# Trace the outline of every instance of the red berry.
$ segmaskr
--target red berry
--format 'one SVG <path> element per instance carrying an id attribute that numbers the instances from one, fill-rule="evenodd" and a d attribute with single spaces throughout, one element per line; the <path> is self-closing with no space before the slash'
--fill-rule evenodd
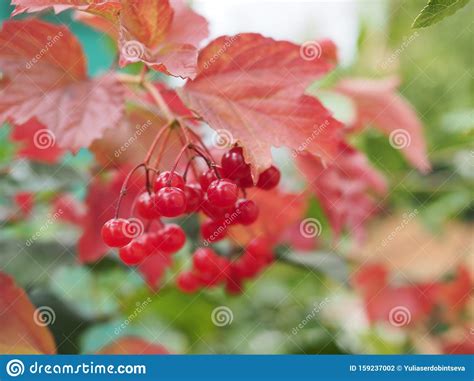
<path id="1" fill-rule="evenodd" d="M 222 176 L 223 172 L 221 167 L 216 165 L 214 169 L 209 169 L 201 174 L 199 178 L 199 182 L 203 191 L 206 191 L 211 183 L 219 178 L 216 175 L 216 171 Z"/>
<path id="2" fill-rule="evenodd" d="M 193 293 L 197 291 L 199 289 L 200 283 L 199 279 L 197 275 L 190 271 L 186 271 L 181 273 L 180 273 L 177 278 L 177 285 L 180 290 L 186 293 Z"/>
<path id="3" fill-rule="evenodd" d="M 174 253 L 180 250 L 184 245 L 186 241 L 186 236 L 182 228 L 175 224 L 168 224 L 161 228 L 157 233 L 153 234 L 153 244 L 156 249 L 164 252 L 170 254 Z"/>
<path id="4" fill-rule="evenodd" d="M 180 189 L 184 189 L 184 184 L 185 186 L 184 180 L 182 176 L 176 172 L 171 173 L 170 171 L 166 171 L 161 173 L 157 176 L 157 177 L 154 184 L 154 188 L 155 192 L 165 187 L 175 187 Z"/>
<path id="5" fill-rule="evenodd" d="M 280 180 L 280 176 L 281 176 L 280 172 L 275 166 L 271 166 L 263 172 L 261 173 L 257 183 L 257 187 L 258 187 L 265 190 L 269 190 L 277 186 Z"/>
<path id="6" fill-rule="evenodd" d="M 251 173 L 250 168 L 249 168 L 246 175 L 236 181 L 237 185 L 242 188 L 249 188 L 254 186 L 253 179 Z"/>
<path id="7" fill-rule="evenodd" d="M 207 193 L 209 201 L 219 207 L 225 208 L 234 205 L 237 199 L 238 193 L 238 189 L 236 184 L 231 181 L 227 179 L 219 179 L 214 181 L 208 186 Z"/>
<path id="8" fill-rule="evenodd" d="M 225 177 L 235 180 L 245 177 L 249 172 L 249 165 L 245 163 L 241 147 L 234 147 L 222 156 L 221 162 L 223 171 Z"/>
<path id="9" fill-rule="evenodd" d="M 268 239 L 262 236 L 254 239 L 247 244 L 245 251 L 245 253 L 255 258 L 260 262 L 267 264 L 272 262 L 273 258 L 272 246 Z"/>
<path id="10" fill-rule="evenodd" d="M 164 187 L 159 190 L 157 194 L 157 207 L 160 214 L 165 217 L 176 217 L 184 213 L 186 209 L 186 198 L 184 193 L 181 189 L 174 187 Z"/>
<path id="11" fill-rule="evenodd" d="M 203 193 L 200 185 L 198 184 L 186 184 L 184 190 L 187 202 L 186 213 L 190 213 L 195 212 L 199 209 L 202 201 L 203 195 Z"/>
<path id="12" fill-rule="evenodd" d="M 225 208 L 222 208 L 218 207 L 214 204 L 209 201 L 207 194 L 205 194 L 202 201 L 201 206 L 201 210 L 209 217 L 214 220 L 217 220 L 225 218 L 225 215 L 228 214 L 232 213 L 233 209 L 233 206 Z"/>
<path id="13" fill-rule="evenodd" d="M 137 198 L 136 205 L 136 210 L 140 216 L 146 219 L 152 219 L 160 217 L 160 215 L 158 211 L 157 204 L 158 199 L 156 194 L 152 193 L 144 192 Z"/>
<path id="14" fill-rule="evenodd" d="M 258 217 L 259 213 L 259 209 L 255 202 L 251 200 L 241 199 L 237 201 L 235 208 L 235 213 L 237 213 L 237 222 L 243 225 L 249 225 L 256 221 Z"/>
<path id="15" fill-rule="evenodd" d="M 211 243 L 216 242 L 226 237 L 227 231 L 227 227 L 225 223 L 221 221 L 217 220 L 218 221 L 212 220 L 207 220 L 201 224 L 201 234 L 203 239 Z"/>
<path id="16" fill-rule="evenodd" d="M 220 271 L 219 266 L 219 262 L 218 260 L 219 256 L 210 248 L 198 248 L 193 254 L 193 268 L 200 272 L 205 273 L 216 273 Z"/>
<path id="17" fill-rule="evenodd" d="M 101 230 L 102 240 L 103 238 L 104 243 L 110 247 L 122 247 L 128 244 L 133 238 L 128 232 L 130 228 L 130 222 L 125 219 L 120 218 L 108 220 L 104 225 Z"/>
<path id="18" fill-rule="evenodd" d="M 121 259 L 125 264 L 130 265 L 136 265 L 140 263 L 147 255 L 146 250 L 142 242 L 134 240 L 126 246 L 119 249 L 119 255 Z"/>

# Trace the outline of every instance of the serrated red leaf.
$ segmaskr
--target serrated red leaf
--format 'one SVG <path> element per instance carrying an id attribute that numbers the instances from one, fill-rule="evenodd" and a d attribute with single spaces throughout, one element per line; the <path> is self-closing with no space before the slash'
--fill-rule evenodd
<path id="1" fill-rule="evenodd" d="M 246 161 L 252 165 L 254 177 L 272 164 L 270 148 L 285 146 L 297 150 L 303 149 L 317 155 L 331 158 L 336 151 L 339 132 L 342 126 L 319 101 L 312 97 L 303 95 L 308 85 L 333 67 L 333 61 L 328 59 L 325 55 L 309 60 L 301 53 L 300 46 L 286 41 L 278 41 L 255 34 L 241 34 L 234 36 L 222 36 L 213 41 L 200 52 L 196 79 L 187 83 L 181 92 L 186 104 L 201 116 L 215 131 L 224 130 L 233 143 L 238 143 L 243 147 Z"/>
<path id="2" fill-rule="evenodd" d="M 48 328 L 44 326 L 34 323 L 35 308 L 28 298 L 24 290 L 17 286 L 12 278 L 6 274 L 0 272 L 0 353 L 5 354 L 56 354 L 55 342 L 52 335 Z"/>
<path id="3" fill-rule="evenodd" d="M 392 145 L 400 149 L 411 164 L 423 172 L 429 171 L 430 165 L 427 157 L 425 140 L 423 134 L 423 126 L 414 109 L 397 91 L 399 80 L 395 78 L 391 78 L 379 80 L 356 78 L 358 79 L 344 79 L 335 86 L 335 90 L 349 97 L 354 101 L 356 109 L 356 118 L 352 125 L 356 130 L 371 124 L 378 128 L 387 135 L 393 134 L 391 138 L 393 141 Z"/>
<path id="4" fill-rule="evenodd" d="M 10 120 L 16 124 L 23 124 L 34 118 L 50 130 L 59 147 L 75 150 L 89 146 L 92 141 L 102 136 L 103 132 L 117 123 L 122 114 L 124 95 L 123 87 L 114 76 L 108 74 L 95 79 L 87 79 L 86 63 L 80 44 L 67 28 L 32 19 L 21 21 L 6 21 L 0 34 L 0 69 L 5 76 L 0 90 L 0 121 Z"/>
<path id="5" fill-rule="evenodd" d="M 30 13 L 43 11 L 53 7 L 54 12 L 57 13 L 73 8 L 78 10 L 87 11 L 112 19 L 117 17 L 120 6 L 120 0 L 12 0 L 11 4 L 15 6 L 12 16 L 14 16 L 26 12 Z"/>
<path id="6" fill-rule="evenodd" d="M 56 163 L 61 159 L 65 152 L 57 146 L 54 139 L 51 139 L 52 135 L 47 132 L 45 127 L 34 118 L 21 125 L 12 125 L 11 140 L 20 143 L 20 148 L 17 152 L 17 156 L 23 158 L 45 163 L 52 164 Z M 45 139 L 42 145 L 41 138 Z"/>
<path id="7" fill-rule="evenodd" d="M 208 35 L 208 25 L 205 19 L 187 7 L 183 1 L 177 0 L 170 2 L 166 0 L 123 0 L 119 30 L 120 64 L 123 66 L 131 62 L 142 61 L 156 70 L 172 75 L 184 78 L 194 78 L 196 71 L 196 67 L 198 51 L 197 44 Z"/>
<path id="8" fill-rule="evenodd" d="M 297 160 L 298 166 L 308 181 L 309 185 L 313 190 L 330 222 L 336 239 L 343 229 L 347 228 L 359 242 L 363 240 L 365 231 L 364 226 L 365 222 L 379 209 L 375 199 L 371 193 L 382 195 L 386 192 L 387 188 L 385 180 L 381 174 L 371 167 L 366 158 L 358 151 L 344 143 L 340 143 L 339 148 L 340 152 L 336 160 L 325 167 L 320 159 L 308 154 L 298 155 Z"/>

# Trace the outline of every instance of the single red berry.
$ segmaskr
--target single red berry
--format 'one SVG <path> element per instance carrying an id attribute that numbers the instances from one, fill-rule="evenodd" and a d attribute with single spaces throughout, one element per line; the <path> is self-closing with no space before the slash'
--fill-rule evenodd
<path id="1" fill-rule="evenodd" d="M 269 190 L 277 186 L 280 180 L 281 175 L 279 170 L 274 166 L 271 166 L 263 172 L 260 175 L 257 183 L 257 187 L 258 187 L 265 190 Z"/>
<path id="2" fill-rule="evenodd" d="M 167 224 L 161 229 L 157 232 L 153 234 L 153 244 L 156 250 L 166 253 L 171 254 L 176 252 L 180 250 L 184 245 L 186 241 L 186 237 L 185 233 L 182 228 L 178 225 L 174 224 Z"/>
<path id="3" fill-rule="evenodd" d="M 257 259 L 261 262 L 265 264 L 271 263 L 273 259 L 273 255 L 272 246 L 268 239 L 264 236 L 260 236 L 251 240 L 247 245 L 245 249 L 245 253 Z"/>
<path id="4" fill-rule="evenodd" d="M 200 207 L 202 200 L 203 196 L 203 192 L 200 185 L 198 184 L 186 184 L 184 190 L 187 202 L 186 213 L 192 213 L 197 211 Z"/>
<path id="5" fill-rule="evenodd" d="M 234 147 L 222 156 L 221 163 L 223 171 L 225 177 L 235 180 L 245 177 L 249 173 L 250 167 L 245 161 L 243 156 L 242 147 Z"/>
<path id="6" fill-rule="evenodd" d="M 257 205 L 254 201 L 245 199 L 241 199 L 237 201 L 235 206 L 235 210 L 234 210 L 237 215 L 237 222 L 243 225 L 249 225 L 253 223 L 257 220 L 259 213 L 259 209 Z"/>
<path id="7" fill-rule="evenodd" d="M 223 219 L 225 218 L 226 214 L 229 214 L 233 212 L 233 206 L 225 208 L 222 208 L 217 206 L 209 201 L 207 194 L 205 194 L 202 201 L 201 206 L 201 210 L 209 217 L 214 220 L 218 220 Z"/>
<path id="8" fill-rule="evenodd" d="M 157 194 L 157 208 L 160 214 L 165 217 L 176 217 L 184 213 L 186 209 L 186 197 L 184 193 L 181 189 L 174 187 L 164 187 L 159 190 Z"/>
<path id="9" fill-rule="evenodd" d="M 216 242 L 226 237 L 227 231 L 227 225 L 223 221 L 219 220 L 207 220 L 201 224 L 201 234 L 203 239 L 211 243 Z"/>
<path id="10" fill-rule="evenodd" d="M 126 245 L 131 241 L 133 237 L 126 233 L 130 230 L 130 223 L 128 220 L 120 218 L 108 220 L 104 225 L 101 230 L 102 240 L 103 238 L 104 243 L 110 247 L 122 247 Z"/>
<path id="11" fill-rule="evenodd" d="M 146 251 L 143 245 L 143 243 L 136 240 L 134 240 L 126 246 L 119 249 L 119 257 L 121 258 L 122 262 L 126 264 L 131 266 L 136 265 L 143 261 L 146 256 Z"/>
<path id="12" fill-rule="evenodd" d="M 235 183 L 228 179 L 219 179 L 213 181 L 209 186 L 207 190 L 207 194 L 209 201 L 217 206 L 222 208 L 229 207 L 234 205 L 237 199 L 238 193 L 238 189 Z"/>
<path id="13" fill-rule="evenodd" d="M 249 188 L 254 186 L 253 179 L 251 173 L 250 168 L 249 166 L 247 173 L 242 177 L 237 180 L 236 181 L 237 185 L 242 188 Z"/>
<path id="14" fill-rule="evenodd" d="M 223 172 L 222 167 L 216 165 L 214 169 L 209 169 L 201 174 L 199 178 L 199 182 L 203 191 L 205 192 L 208 188 L 210 184 L 214 181 L 218 179 L 216 172 L 220 174 L 221 178 L 223 174 Z"/>
<path id="15" fill-rule="evenodd" d="M 152 219 L 160 217 L 158 210 L 157 203 L 158 199 L 156 194 L 154 193 L 149 194 L 148 192 L 144 192 L 137 198 L 136 205 L 136 210 L 140 216 L 146 219 Z"/>
<path id="16" fill-rule="evenodd" d="M 219 264 L 220 264 L 219 260 L 219 256 L 215 252 L 215 251 L 210 248 L 199 248 L 194 251 L 192 259 L 193 261 L 193 268 L 199 272 L 204 273 L 212 273 L 214 274 L 220 272 Z"/>
<path id="17" fill-rule="evenodd" d="M 196 292 L 199 288 L 200 287 L 200 283 L 199 279 L 197 275 L 190 271 L 187 271 L 180 273 L 177 278 L 177 285 L 180 290 L 186 293 L 192 293 Z"/>
<path id="18" fill-rule="evenodd" d="M 158 175 L 155 181 L 154 186 L 154 191 L 156 192 L 161 189 L 165 187 L 175 187 L 180 189 L 184 189 L 185 182 L 182 176 L 176 172 L 164 171 Z"/>

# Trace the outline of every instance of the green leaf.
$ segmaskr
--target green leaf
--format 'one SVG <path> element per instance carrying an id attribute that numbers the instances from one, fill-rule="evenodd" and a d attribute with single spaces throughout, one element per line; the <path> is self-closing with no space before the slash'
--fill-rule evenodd
<path id="1" fill-rule="evenodd" d="M 466 5 L 470 0 L 429 0 L 428 4 L 424 7 L 420 13 L 416 18 L 412 26 L 414 28 L 421 28 L 429 26 L 436 23 L 440 21 L 446 17 L 451 15 Z"/>

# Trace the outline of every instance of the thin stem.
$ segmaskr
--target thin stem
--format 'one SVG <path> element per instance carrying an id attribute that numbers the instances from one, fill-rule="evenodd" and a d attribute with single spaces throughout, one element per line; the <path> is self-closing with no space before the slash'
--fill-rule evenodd
<path id="1" fill-rule="evenodd" d="M 193 136 L 193 137 L 197 139 L 201 146 L 206 152 L 212 160 L 213 161 L 215 161 L 212 154 L 205 144 L 204 143 L 202 139 L 196 132 L 189 128 L 186 128 L 188 132 L 190 132 Z"/>
<path id="2" fill-rule="evenodd" d="M 172 113 L 167 104 L 163 98 L 160 93 L 152 83 L 148 82 L 144 81 L 146 82 L 143 82 L 143 86 L 149 93 L 155 102 L 163 113 L 165 117 L 169 122 L 173 122 L 175 119 Z"/>
<path id="3" fill-rule="evenodd" d="M 122 185 L 122 186 L 116 208 L 115 215 L 115 219 L 117 219 L 119 214 L 120 207 L 124 196 L 126 195 L 127 191 L 128 184 L 132 175 L 133 175 L 135 171 L 142 167 L 146 168 L 146 164 L 144 163 L 140 163 L 131 170 L 126 177 Z"/>
<path id="4" fill-rule="evenodd" d="M 163 133 L 172 125 L 173 121 L 169 121 L 166 125 L 162 127 L 156 136 L 149 149 L 145 157 L 144 162 L 148 167 L 149 162 L 154 151 Z"/>

